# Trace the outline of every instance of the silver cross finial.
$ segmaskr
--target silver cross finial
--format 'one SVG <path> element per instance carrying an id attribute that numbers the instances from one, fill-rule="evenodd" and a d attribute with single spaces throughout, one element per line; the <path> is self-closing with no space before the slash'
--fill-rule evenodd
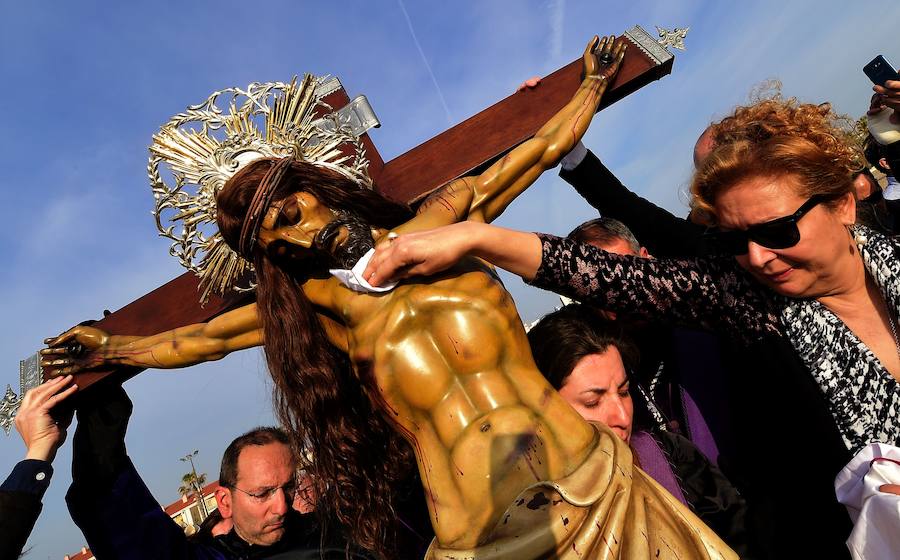
<path id="1" fill-rule="evenodd" d="M 672 31 L 656 26 L 660 38 L 657 42 L 664 47 L 670 46 L 680 50 L 685 50 L 684 40 L 691 27 L 681 28 L 674 28 Z"/>
<path id="2" fill-rule="evenodd" d="M 10 386 L 11 385 L 7 385 L 5 394 L 0 401 L 0 425 L 8 437 L 15 415 L 19 408 L 22 399 L 15 394 Z"/>
<path id="3" fill-rule="evenodd" d="M 40 365 L 40 355 L 36 353 L 21 361 L 20 362 L 20 395 L 16 394 L 8 384 L 3 399 L 0 399 L 0 425 L 8 436 L 10 432 L 13 422 L 26 392 L 32 388 L 36 387 L 42 383 L 42 371 Z"/>

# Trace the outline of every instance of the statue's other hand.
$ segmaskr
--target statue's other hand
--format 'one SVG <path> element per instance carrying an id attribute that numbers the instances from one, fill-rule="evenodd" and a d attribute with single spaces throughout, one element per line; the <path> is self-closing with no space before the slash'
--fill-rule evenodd
<path id="1" fill-rule="evenodd" d="M 616 42 L 615 35 L 601 38 L 594 36 L 589 42 L 583 55 L 584 77 L 609 81 L 616 75 L 624 58 L 626 47 L 624 40 Z"/>
<path id="2" fill-rule="evenodd" d="M 54 338 L 49 338 L 44 341 L 48 347 L 41 350 L 41 366 L 45 369 L 48 379 L 76 373 L 104 365 L 107 361 L 103 351 L 108 348 L 110 338 L 107 333 L 97 328 L 86 326 L 77 326 Z"/>

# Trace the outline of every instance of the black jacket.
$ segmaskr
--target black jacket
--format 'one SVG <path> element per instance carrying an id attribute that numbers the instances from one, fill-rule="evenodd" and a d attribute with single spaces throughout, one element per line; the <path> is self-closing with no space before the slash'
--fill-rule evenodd
<path id="1" fill-rule="evenodd" d="M 628 190 L 619 180 L 592 152 L 588 151 L 581 163 L 572 170 L 560 170 L 560 176 L 572 185 L 581 196 L 604 216 L 623 222 L 652 255 L 659 257 L 701 256 L 708 252 L 702 236 L 706 228 L 679 217 Z"/>
<path id="2" fill-rule="evenodd" d="M 47 461 L 31 460 L 23 460 L 16 465 L 8 477 L 0 487 L 0 560 L 15 559 L 20 555 L 42 509 L 41 499 L 49 484 L 53 469 Z"/>

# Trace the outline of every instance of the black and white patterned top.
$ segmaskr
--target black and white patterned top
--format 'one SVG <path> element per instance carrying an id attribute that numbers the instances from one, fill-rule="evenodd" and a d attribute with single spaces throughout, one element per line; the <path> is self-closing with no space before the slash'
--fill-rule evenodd
<path id="1" fill-rule="evenodd" d="M 652 319 L 664 318 L 670 322 L 720 332 L 741 342 L 752 343 L 768 335 L 777 335 L 788 339 L 816 381 L 828 404 L 836 426 L 848 450 L 854 454 L 870 442 L 900 444 L 900 385 L 873 354 L 836 315 L 814 299 L 793 299 L 778 295 L 759 284 L 730 257 L 655 260 L 613 254 L 565 239 L 539 233 L 542 243 L 542 263 L 532 284 L 609 310 L 633 313 Z M 900 247 L 896 242 L 858 226 L 855 231 L 867 239 L 859 248 L 867 270 L 881 290 L 895 318 L 900 310 Z"/>

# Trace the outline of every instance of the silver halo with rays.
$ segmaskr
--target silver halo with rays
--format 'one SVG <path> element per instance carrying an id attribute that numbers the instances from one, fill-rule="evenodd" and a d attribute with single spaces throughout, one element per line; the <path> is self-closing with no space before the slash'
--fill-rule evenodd
<path id="1" fill-rule="evenodd" d="M 225 243 L 216 225 L 216 195 L 230 177 L 246 164 L 261 157 L 283 157 L 291 154 L 311 164 L 331 169 L 371 189 L 364 149 L 357 135 L 333 113 L 333 109 L 321 99 L 334 89 L 335 80 L 306 74 L 302 81 L 253 83 L 245 89 L 229 88 L 214 92 L 203 103 L 191 106 L 173 117 L 153 136 L 148 167 L 148 173 L 155 200 L 154 216 L 160 235 L 172 240 L 169 251 L 186 268 L 200 276 L 201 303 L 205 303 L 212 292 L 223 294 L 230 290 L 247 291 L 255 288 L 252 266 Z"/>

